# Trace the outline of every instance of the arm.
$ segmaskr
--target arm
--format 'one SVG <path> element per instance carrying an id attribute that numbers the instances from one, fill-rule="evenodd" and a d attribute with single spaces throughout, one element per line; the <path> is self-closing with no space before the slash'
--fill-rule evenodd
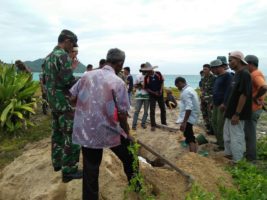
<path id="1" fill-rule="evenodd" d="M 191 114 L 191 112 L 193 108 L 192 94 L 188 91 L 184 91 L 186 92 L 184 97 L 185 109 L 186 110 L 184 118 L 182 123 L 180 127 L 180 130 L 184 132 L 185 131 L 187 122 Z"/>
<path id="2" fill-rule="evenodd" d="M 60 67 L 60 68 L 58 75 L 59 80 L 60 78 L 60 83 L 65 86 L 69 88 L 75 83 L 75 77 L 73 75 L 72 63 L 70 58 L 66 52 L 65 54 L 64 54 L 60 56 L 58 61 L 57 61 Z"/>
<path id="3" fill-rule="evenodd" d="M 239 98 L 238 104 L 236 109 L 236 113 L 240 113 L 242 110 L 246 102 L 247 98 L 243 93 Z M 234 114 L 232 117 L 231 122 L 232 125 L 235 125 L 239 123 L 239 115 Z"/>
<path id="4" fill-rule="evenodd" d="M 128 115 L 128 111 L 130 107 L 130 103 L 129 105 L 127 90 L 124 84 L 122 85 L 118 85 L 118 87 L 116 90 L 112 90 L 112 94 L 115 105 L 116 109 L 117 107 L 118 116 L 118 120 L 121 127 L 128 136 L 129 132 L 129 126 L 127 121 Z"/>
<path id="5" fill-rule="evenodd" d="M 223 113 L 225 111 L 227 103 L 227 101 L 231 87 L 231 85 L 233 77 L 231 73 L 225 72 L 228 73 L 226 79 L 225 84 L 226 88 L 224 94 L 224 100 L 222 104 L 220 105 L 220 109 Z"/>
<path id="6" fill-rule="evenodd" d="M 256 104 L 261 105 L 262 103 L 259 99 L 260 97 L 264 95 L 267 91 L 267 85 L 262 85 L 264 86 L 260 87 L 260 89 L 259 89 L 257 94 L 253 97 L 253 100 Z"/>
<path id="7" fill-rule="evenodd" d="M 254 98 L 256 99 L 264 95 L 267 91 L 267 85 L 263 85 L 262 88 L 261 86 L 258 92 Z"/>
<path id="8" fill-rule="evenodd" d="M 121 127 L 128 136 L 129 134 L 129 129 L 130 131 L 129 126 L 129 125 L 127 121 L 128 116 L 127 112 L 118 112 L 118 119 Z"/>
<path id="9" fill-rule="evenodd" d="M 131 92 L 133 89 L 133 78 L 134 77 L 130 76 L 128 78 L 129 83 L 129 87 L 128 92 Z"/>

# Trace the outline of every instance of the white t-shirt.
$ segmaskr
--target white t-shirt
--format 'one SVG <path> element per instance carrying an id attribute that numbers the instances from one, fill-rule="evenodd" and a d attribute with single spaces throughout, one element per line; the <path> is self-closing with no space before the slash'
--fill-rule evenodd
<path id="1" fill-rule="evenodd" d="M 138 89 L 137 87 L 135 95 L 136 100 L 137 99 L 149 99 L 149 95 L 147 91 L 143 89 Z M 143 87 L 144 83 L 144 77 L 146 77 L 142 74 L 138 74 L 136 77 L 135 82 L 134 80 L 134 85 L 139 84 L 141 84 Z"/>

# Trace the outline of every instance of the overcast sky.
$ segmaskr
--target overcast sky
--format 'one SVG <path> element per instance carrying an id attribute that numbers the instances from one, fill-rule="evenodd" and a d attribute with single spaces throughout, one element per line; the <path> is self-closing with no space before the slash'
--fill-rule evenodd
<path id="1" fill-rule="evenodd" d="M 267 76 L 267 0 L 225 0 L 221 1 L 215 0 L 108 0 L 104 1 L 98 0 L 63 0 L 0 0 L 0 59 L 9 63 L 19 59 L 26 61 L 45 57 L 57 43 L 58 35 L 62 29 L 68 29 L 77 34 L 79 47 L 79 60 L 86 65 L 90 63 L 97 67 L 100 59 L 105 57 L 108 49 L 118 47 L 126 52 L 125 66 L 130 66 L 133 73 L 137 73 L 141 63 L 148 61 L 153 65 L 158 65 L 161 72 L 165 74 L 198 74 L 204 63 L 208 63 L 219 55 L 227 56 L 230 51 L 239 50 L 246 54 L 253 54 L 258 56 L 260 60 L 260 68 Z"/>

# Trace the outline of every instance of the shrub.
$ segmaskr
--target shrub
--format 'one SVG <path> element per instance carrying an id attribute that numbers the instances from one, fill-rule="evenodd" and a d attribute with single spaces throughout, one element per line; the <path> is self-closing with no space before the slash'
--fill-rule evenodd
<path id="1" fill-rule="evenodd" d="M 13 132 L 18 129 L 23 127 L 27 127 L 27 125 L 32 125 L 29 119 L 30 113 L 34 113 L 34 108 L 36 104 L 37 99 L 33 98 L 33 96 L 39 86 L 39 83 L 35 81 L 32 81 L 32 75 L 25 73 L 17 73 L 15 68 L 16 67 L 0 63 L 0 111 L 1 115 L 0 116 L 1 128 L 5 133 L 5 131 L 9 132 Z"/>

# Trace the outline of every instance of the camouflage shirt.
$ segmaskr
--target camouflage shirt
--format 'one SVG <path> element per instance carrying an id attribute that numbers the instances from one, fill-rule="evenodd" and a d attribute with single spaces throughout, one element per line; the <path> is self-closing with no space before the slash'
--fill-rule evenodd
<path id="1" fill-rule="evenodd" d="M 73 75 L 72 64 L 71 60 L 67 52 L 63 49 L 58 46 L 56 46 L 52 52 L 45 58 L 43 73 L 44 73 L 45 83 L 47 91 L 47 95 L 48 101 L 52 111 L 57 112 L 72 111 L 73 109 L 70 103 L 69 98 L 71 95 L 69 90 L 76 81 Z"/>
<path id="2" fill-rule="evenodd" d="M 202 101 L 204 101 L 208 103 L 211 103 L 212 101 L 213 87 L 216 77 L 212 74 L 208 75 L 210 76 L 204 76 L 201 81 L 202 83 L 202 90 L 201 97 Z"/>

